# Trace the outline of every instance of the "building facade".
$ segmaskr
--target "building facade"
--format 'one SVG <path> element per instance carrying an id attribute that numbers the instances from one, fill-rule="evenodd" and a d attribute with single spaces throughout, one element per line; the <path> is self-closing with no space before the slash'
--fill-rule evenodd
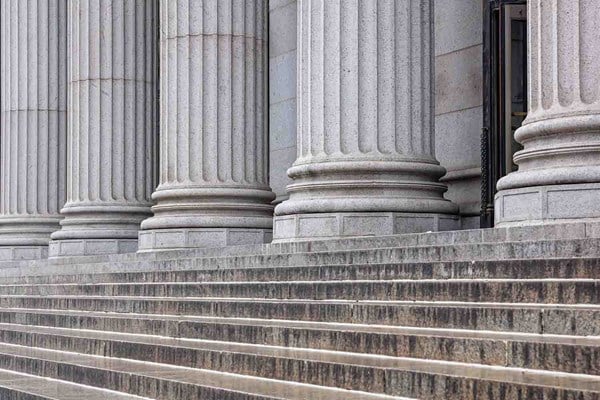
<path id="1" fill-rule="evenodd" d="M 5 260 L 221 246 L 490 227 L 492 221 L 501 226 L 573 221 L 600 218 L 600 137 L 597 129 L 600 39 L 593 22 L 600 12 L 595 2 L 446 0 L 368 1 L 265 0 L 245 1 L 39 1 L 2 0 L 1 25 L 0 258 Z"/>

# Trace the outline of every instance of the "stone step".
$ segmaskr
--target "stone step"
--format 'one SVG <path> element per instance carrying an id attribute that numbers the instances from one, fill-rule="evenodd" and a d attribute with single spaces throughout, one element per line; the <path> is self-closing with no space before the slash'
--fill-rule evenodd
<path id="1" fill-rule="evenodd" d="M 302 400 L 306 399 L 325 400 L 410 400 L 405 397 L 383 395 L 350 390 L 269 379 L 158 363 L 154 362 L 115 358 L 0 343 L 0 366 L 9 366 L 14 371 L 28 373 L 36 373 L 43 376 L 96 387 L 109 388 L 118 387 L 121 391 L 155 399 L 171 400 L 175 398 L 213 400 L 260 400 L 275 399 Z M 593 381 L 585 378 L 585 385 L 596 385 Z"/>
<path id="2" fill-rule="evenodd" d="M 147 398 L 84 385 L 80 385 L 75 383 L 33 375 L 20 373 L 8 370 L 0 370 L 0 399 L 5 400 L 74 400 L 78 399 L 95 400 L 151 400 Z"/>
<path id="3" fill-rule="evenodd" d="M 101 313 L 73 311 L 0 309 L 0 322 L 7 324 L 18 324 L 19 329 L 26 330 L 28 325 L 74 329 L 142 334 L 189 339 L 197 339 L 277 346 L 293 347 L 394 356 L 513 366 L 518 367 L 576 372 L 596 373 L 600 337 L 586 337 L 508 332 L 477 331 L 462 329 L 443 329 L 394 326 L 351 324 L 246 318 L 175 316 L 140 314 Z"/>
<path id="4" fill-rule="evenodd" d="M 319 265 L 311 266 L 263 267 L 227 268 L 196 270 L 177 270 L 133 272 L 95 273 L 74 275 L 70 274 L 31 276 L 20 276 L 9 279 L 0 279 L 0 283 L 9 284 L 34 284 L 138 282 L 199 282 L 286 281 L 359 280 L 420 279 L 545 279 L 553 278 L 594 279 L 600 277 L 600 258 L 529 259 L 409 263 Z"/>
<path id="5" fill-rule="evenodd" d="M 368 236 L 310 241 L 296 241 L 292 242 L 260 245 L 250 245 L 208 248 L 153 251 L 148 253 L 102 255 L 79 257 L 69 257 L 53 259 L 50 263 L 42 262 L 44 266 L 54 265 L 66 267 L 75 264 L 94 264 L 96 269 L 104 265 L 141 260 L 145 262 L 152 261 L 166 261 L 201 258 L 265 255 L 274 255 L 292 253 L 330 252 L 382 248 L 440 246 L 463 244 L 496 244 L 508 242 L 526 242 L 535 246 L 535 242 L 550 241 L 573 241 L 600 238 L 600 224 L 592 222 L 577 222 L 503 228 L 481 229 L 403 234 L 384 236 Z M 35 270 L 37 262 L 0 262 L 1 269 L 17 265 L 26 266 L 32 264 Z"/>
<path id="6" fill-rule="evenodd" d="M 427 400 L 439 399 L 458 400 L 486 400 L 497 399 L 500 393 L 503 399 L 546 398 L 574 398 L 586 400 L 597 399 L 600 392 L 600 377 L 587 375 L 540 371 L 410 359 L 405 359 L 399 364 L 384 369 L 370 368 L 374 375 L 360 376 L 358 367 L 347 366 L 347 371 L 351 376 L 342 381 L 341 371 L 332 368 L 332 373 L 338 375 L 337 386 L 347 385 L 365 387 L 361 379 L 373 381 L 376 376 L 382 379 L 377 385 L 383 389 L 383 393 L 365 393 L 321 386 L 311 385 L 154 363 L 89 355 L 5 344 L 0 344 L 0 367 L 10 366 L 12 370 L 28 373 L 36 371 L 52 378 L 75 381 L 81 384 L 110 388 L 116 386 L 127 392 L 159 399 L 173 399 L 161 395 L 167 392 L 179 394 L 178 398 L 227 399 L 258 399 L 271 398 L 294 399 L 387 399 L 405 396 Z M 311 371 L 312 375 L 321 380 L 325 378 L 319 371 Z M 212 392 L 197 392 L 198 389 L 212 390 Z M 217 390 L 221 391 L 218 398 L 214 395 Z M 225 389 L 229 396 L 222 396 Z M 266 393 L 261 398 L 260 391 Z M 245 391 L 243 398 L 238 396 Z"/>
<path id="7" fill-rule="evenodd" d="M 18 264 L 12 268 L 0 268 L 0 277 L 5 284 L 22 276 L 39 276 L 91 274 L 103 273 L 177 270 L 196 270 L 238 268 L 251 268 L 259 266 L 263 268 L 333 265 L 344 265 L 387 264 L 465 261 L 521 259 L 596 257 L 600 255 L 600 238 L 571 240 L 557 240 L 537 242 L 518 242 L 463 244 L 439 246 L 374 248 L 373 249 L 275 254 L 267 254 L 159 260 L 145 259 L 136 260 L 127 258 L 123 260 L 90 262 L 90 260 L 65 264 L 60 261 L 52 261 L 42 267 L 34 263 Z"/>
<path id="8" fill-rule="evenodd" d="M 34 296 L 0 296 L 0 307 L 54 310 L 72 310 L 108 312 L 248 318 L 281 319 L 307 321 L 391 325 L 436 328 L 482 330 L 584 336 L 600 336 L 600 305 L 580 305 L 504 303 L 394 301 L 318 300 L 279 300 L 224 298 L 174 298 L 166 297 Z"/>
<path id="9" fill-rule="evenodd" d="M 565 372 L 600 375 L 600 338 L 558 337 L 546 338 L 542 335 L 523 335 L 491 334 L 484 332 L 467 332 L 468 337 L 458 330 L 448 331 L 441 330 L 417 333 L 403 327 L 394 327 L 391 333 L 383 334 L 370 331 L 368 326 L 364 326 L 362 332 L 351 326 L 340 329 L 323 332 L 317 330 L 289 329 L 292 334 L 283 340 L 249 342 L 247 336 L 241 335 L 242 342 L 235 342 L 232 337 L 190 338 L 159 337 L 154 333 L 86 330 L 40 326 L 0 323 L 0 341 L 6 343 L 145 361 L 157 361 L 169 364 L 246 374 L 279 371 L 323 370 L 324 368 L 307 364 L 319 362 L 338 363 L 343 353 L 345 363 L 357 365 L 373 359 L 367 355 L 384 356 L 381 360 L 390 361 L 395 357 L 414 358 Z M 257 330 L 256 326 L 241 325 L 240 329 Z M 264 376 L 278 379 L 291 380 L 287 376 Z M 303 341 L 296 340 L 303 337 Z"/>
<path id="10" fill-rule="evenodd" d="M 432 280 L 388 280 L 384 281 L 370 280 L 334 281 L 245 282 L 217 282 L 187 283 L 183 282 L 141 283 L 56 284 L 0 285 L 0 295 L 43 296 L 99 296 L 108 297 L 131 296 L 156 297 L 201 297 L 326 300 L 330 299 L 343 300 L 374 300 L 492 302 L 563 304 L 600 304 L 600 280 L 588 279 L 528 279 L 524 280 L 504 279 L 434 279 Z"/>

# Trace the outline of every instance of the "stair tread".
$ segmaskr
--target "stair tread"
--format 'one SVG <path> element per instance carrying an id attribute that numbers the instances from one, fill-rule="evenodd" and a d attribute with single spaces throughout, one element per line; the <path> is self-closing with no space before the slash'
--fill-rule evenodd
<path id="1" fill-rule="evenodd" d="M 368 393 L 300 383 L 222 372 L 142 361 L 105 357 L 85 354 L 0 343 L 0 353 L 20 357 L 38 359 L 90 368 L 116 371 L 127 374 L 145 376 L 163 380 L 171 380 L 199 386 L 216 388 L 274 399 L 303 400 L 307 398 L 318 400 L 411 400 L 407 398 Z"/>
<path id="2" fill-rule="evenodd" d="M 87 400 L 151 400 L 144 397 L 88 386 L 66 381 L 0 369 L 0 387 L 23 393 L 42 397 L 51 400 L 80 400 L 84 398 Z"/>

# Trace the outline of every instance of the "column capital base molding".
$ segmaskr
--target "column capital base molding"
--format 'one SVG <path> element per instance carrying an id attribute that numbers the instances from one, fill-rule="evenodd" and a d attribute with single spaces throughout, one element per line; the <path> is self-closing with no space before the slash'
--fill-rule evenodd
<path id="1" fill-rule="evenodd" d="M 339 212 L 337 213 L 318 213 L 275 216 L 274 221 L 273 243 L 290 242 L 300 240 L 332 239 L 349 237 L 378 236 L 435 231 L 459 230 L 460 221 L 458 215 L 433 213 L 366 212 L 346 213 Z"/>
<path id="2" fill-rule="evenodd" d="M 138 244 L 136 239 L 129 239 L 125 238 L 117 239 L 85 238 L 87 239 L 75 239 L 51 240 L 48 247 L 48 257 L 52 258 L 61 257 L 89 256 L 94 255 L 116 254 L 127 253 L 132 253 L 136 252 Z"/>
<path id="3" fill-rule="evenodd" d="M 216 228 L 186 228 L 154 229 L 139 231 L 139 247 L 138 252 L 147 252 L 169 250 L 208 248 L 269 243 L 272 239 L 272 229 L 258 228 Z"/>
<path id="4" fill-rule="evenodd" d="M 600 222 L 600 183 L 586 183 L 582 184 L 571 184 L 536 186 L 502 190 L 497 193 L 495 199 L 495 226 L 501 227 L 581 222 L 587 221 Z"/>

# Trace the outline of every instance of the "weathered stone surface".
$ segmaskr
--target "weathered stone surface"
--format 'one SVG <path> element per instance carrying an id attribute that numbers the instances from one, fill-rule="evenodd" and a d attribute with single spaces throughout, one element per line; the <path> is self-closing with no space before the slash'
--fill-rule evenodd
<path id="1" fill-rule="evenodd" d="M 551 225 L 265 245 L 56 259 L 45 261 L 15 263 L 0 271 L 0 368 L 155 398 L 274 399 L 382 399 L 403 397 L 425 399 L 494 399 L 501 398 L 597 399 L 600 393 L 598 266 L 600 243 L 594 224 L 579 223 L 568 225 Z"/>

